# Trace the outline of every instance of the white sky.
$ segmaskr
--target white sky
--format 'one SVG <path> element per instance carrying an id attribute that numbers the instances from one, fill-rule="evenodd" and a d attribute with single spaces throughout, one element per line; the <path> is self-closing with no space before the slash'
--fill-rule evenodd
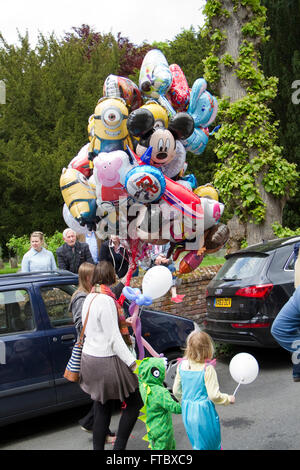
<path id="1" fill-rule="evenodd" d="M 0 30 L 8 44 L 18 44 L 18 29 L 22 36 L 28 31 L 30 43 L 35 46 L 38 33 L 42 32 L 46 36 L 54 32 L 58 39 L 62 38 L 65 32 L 70 32 L 73 26 L 78 27 L 85 23 L 98 32 L 103 33 L 113 32 L 114 36 L 120 31 L 123 37 L 128 37 L 130 41 L 137 45 L 141 44 L 144 40 L 149 42 L 171 40 L 183 29 L 187 29 L 192 25 L 197 30 L 199 25 L 203 24 L 202 9 L 206 0 L 116 0 L 112 1 L 96 0 L 91 1 L 77 0 L 0 0 Z"/>

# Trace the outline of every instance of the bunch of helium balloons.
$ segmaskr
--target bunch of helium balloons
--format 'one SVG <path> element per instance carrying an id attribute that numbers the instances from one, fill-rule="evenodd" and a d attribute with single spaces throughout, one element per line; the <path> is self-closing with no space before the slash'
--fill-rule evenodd
<path id="1" fill-rule="evenodd" d="M 227 241 L 229 234 L 227 226 L 219 221 L 225 207 L 219 200 L 217 190 L 211 185 L 198 186 L 195 176 L 187 173 L 187 151 L 199 156 L 205 150 L 209 137 L 217 128 L 210 132 L 209 127 L 216 118 L 218 107 L 217 99 L 207 91 L 207 82 L 199 77 L 190 88 L 183 72 L 178 64 L 169 65 L 161 50 L 153 49 L 146 54 L 140 69 L 138 86 L 128 78 L 112 75 L 106 78 L 103 88 L 103 93 L 88 121 L 88 141 L 62 172 L 60 180 L 61 193 L 64 200 L 63 216 L 66 224 L 77 232 L 85 234 L 89 230 L 93 230 L 99 238 L 104 239 L 111 234 L 118 235 L 122 244 L 129 252 L 133 263 L 146 257 L 149 245 L 170 243 L 179 274 L 191 272 L 199 266 L 205 254 L 219 250 Z"/>

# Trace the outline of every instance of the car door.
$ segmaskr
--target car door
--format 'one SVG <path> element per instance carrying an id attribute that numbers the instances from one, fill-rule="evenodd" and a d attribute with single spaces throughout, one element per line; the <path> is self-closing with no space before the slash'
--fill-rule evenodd
<path id="1" fill-rule="evenodd" d="M 49 354 L 49 347 L 47 339 L 44 334 L 43 326 L 40 316 L 39 309 L 35 301 L 32 285 L 28 283 L 14 288 L 3 287 L 0 291 L 0 423 L 14 421 L 13 417 L 30 413 L 38 413 L 38 410 L 55 405 L 56 399 L 52 366 Z"/>
<path id="2" fill-rule="evenodd" d="M 42 282 L 35 285 L 36 294 L 39 299 L 41 313 L 45 327 L 45 333 L 48 341 L 54 374 L 54 381 L 56 389 L 57 399 L 58 404 L 80 400 L 85 400 L 89 397 L 83 392 L 78 384 L 67 381 L 63 376 L 66 366 L 71 355 L 72 350 L 77 338 L 72 316 L 68 309 L 72 295 L 76 289 L 72 282 L 53 281 L 51 282 Z"/>

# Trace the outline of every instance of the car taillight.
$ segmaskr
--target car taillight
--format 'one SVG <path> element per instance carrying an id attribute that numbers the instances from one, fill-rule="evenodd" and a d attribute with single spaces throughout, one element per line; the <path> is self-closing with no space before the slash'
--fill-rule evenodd
<path id="1" fill-rule="evenodd" d="M 238 289 L 235 293 L 236 296 L 250 297 L 253 298 L 263 298 L 270 294 L 271 291 L 273 287 L 273 284 L 266 284 L 262 285 L 256 285 Z"/>
<path id="2" fill-rule="evenodd" d="M 206 289 L 205 296 L 206 297 L 208 297 L 209 293 L 208 295 L 208 289 Z"/>

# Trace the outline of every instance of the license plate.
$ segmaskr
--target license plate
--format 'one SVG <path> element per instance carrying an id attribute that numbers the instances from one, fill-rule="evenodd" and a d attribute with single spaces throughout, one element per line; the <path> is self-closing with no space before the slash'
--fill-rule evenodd
<path id="1" fill-rule="evenodd" d="M 232 299 L 230 298 L 215 298 L 214 302 L 214 306 L 217 307 L 225 307 L 230 308 L 231 306 Z"/>

